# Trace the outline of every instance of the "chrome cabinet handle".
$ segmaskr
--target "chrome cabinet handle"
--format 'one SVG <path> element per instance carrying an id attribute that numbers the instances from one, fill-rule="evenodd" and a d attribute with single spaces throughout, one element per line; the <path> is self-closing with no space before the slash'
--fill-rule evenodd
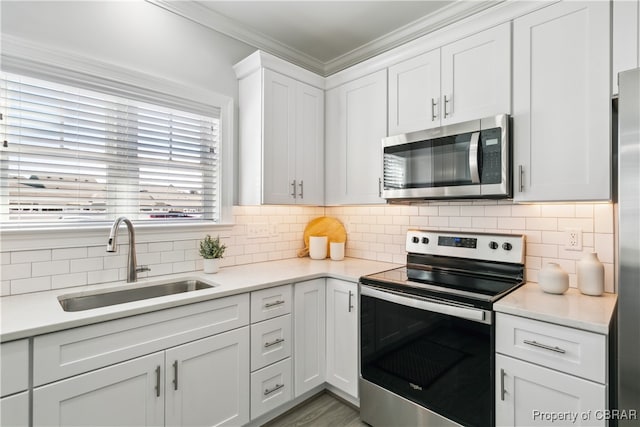
<path id="1" fill-rule="evenodd" d="M 436 98 L 431 98 L 431 120 L 434 121 L 438 118 L 437 117 L 435 110 L 437 103 L 435 99 Z"/>
<path id="2" fill-rule="evenodd" d="M 450 108 L 447 108 L 450 103 L 451 99 L 446 96 L 448 95 L 444 95 L 444 118 L 446 118 L 451 115 L 451 113 Z"/>
<path id="3" fill-rule="evenodd" d="M 158 365 L 155 371 L 156 377 L 156 384 L 155 388 L 156 392 L 156 397 L 160 397 L 160 392 L 161 392 L 160 388 L 160 384 L 161 378 L 160 379 L 161 369 Z"/>
<path id="4" fill-rule="evenodd" d="M 264 392 L 264 396 L 266 396 L 284 387 L 284 384 L 277 384 L 271 389 L 265 389 Z"/>
<path id="5" fill-rule="evenodd" d="M 285 341 L 285 339 L 283 338 L 277 338 L 277 339 L 271 342 L 268 342 L 264 344 L 264 347 L 267 348 L 276 345 Z"/>
<path id="6" fill-rule="evenodd" d="M 525 340 L 523 340 L 523 343 L 532 346 L 559 353 L 564 355 L 567 351 L 563 349 L 556 346 L 551 346 L 544 344 L 539 343 L 535 341 Z"/>
<path id="7" fill-rule="evenodd" d="M 292 187 L 292 193 L 289 194 L 292 196 L 295 200 L 296 198 L 296 180 L 293 180 L 291 184 L 290 184 Z"/>
<path id="8" fill-rule="evenodd" d="M 303 195 L 303 180 L 301 180 L 299 184 L 298 184 L 300 188 L 300 191 L 299 196 L 302 200 L 304 196 Z"/>
<path id="9" fill-rule="evenodd" d="M 382 178 L 378 178 L 378 195 L 381 199 L 382 195 Z"/>
<path id="10" fill-rule="evenodd" d="M 178 362 L 177 360 L 173 362 L 174 373 L 174 377 L 173 382 L 174 386 L 174 390 L 178 390 Z"/>
<path id="11" fill-rule="evenodd" d="M 475 184 L 480 183 L 479 168 L 478 160 L 479 138 L 479 132 L 474 132 L 471 136 L 470 144 L 469 149 L 469 156 L 468 160 L 471 177 L 471 181 Z"/>
<path id="12" fill-rule="evenodd" d="M 519 187 L 519 192 L 523 192 L 524 190 L 524 169 L 522 165 L 518 165 Z"/>
<path id="13" fill-rule="evenodd" d="M 264 304 L 264 308 L 269 308 L 280 305 L 284 304 L 286 302 L 283 300 L 279 300 L 271 303 L 266 303 Z"/>
<path id="14" fill-rule="evenodd" d="M 353 292 L 351 291 L 349 291 L 348 298 L 348 312 L 351 312 L 354 307 L 352 303 Z"/>
<path id="15" fill-rule="evenodd" d="M 506 376 L 504 369 L 501 369 L 500 372 L 500 383 L 501 391 L 500 389 L 501 397 L 501 401 L 504 401 L 505 399 L 506 390 L 505 389 L 505 374 Z"/>

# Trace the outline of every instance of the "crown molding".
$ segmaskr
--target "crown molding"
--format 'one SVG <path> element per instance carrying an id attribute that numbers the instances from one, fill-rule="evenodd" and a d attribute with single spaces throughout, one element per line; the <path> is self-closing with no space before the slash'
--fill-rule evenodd
<path id="1" fill-rule="evenodd" d="M 148 2 L 213 30 L 283 59 L 324 77 L 324 63 L 309 55 L 276 40 L 256 30 L 249 28 L 230 18 L 209 9 L 194 1 L 146 0 Z"/>
<path id="2" fill-rule="evenodd" d="M 501 3 L 506 0 L 457 1 L 434 12 L 393 31 L 332 60 L 325 62 L 319 60 L 251 28 L 244 26 L 237 21 L 209 9 L 194 1 L 150 0 L 146 1 L 206 27 L 276 56 L 322 76 L 326 77 L 379 54 L 444 27 L 448 25 Z"/>
<path id="3" fill-rule="evenodd" d="M 506 0 L 483 0 L 481 1 L 458 1 L 439 9 L 432 13 L 424 16 L 404 26 L 392 31 L 324 64 L 324 75 L 328 76 L 387 51 L 440 29 L 451 24 L 500 4 Z"/>

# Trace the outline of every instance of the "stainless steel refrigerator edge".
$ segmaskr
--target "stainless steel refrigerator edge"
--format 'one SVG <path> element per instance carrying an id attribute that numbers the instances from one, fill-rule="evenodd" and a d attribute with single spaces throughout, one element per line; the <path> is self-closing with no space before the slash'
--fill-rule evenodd
<path id="1" fill-rule="evenodd" d="M 637 410 L 640 417 L 640 68 L 619 73 L 618 124 L 618 177 L 617 201 L 618 255 L 617 272 L 618 294 L 618 326 L 617 349 L 618 369 L 617 382 L 618 408 L 622 410 Z M 619 426 L 637 425 L 638 419 L 626 421 L 620 419 Z"/>

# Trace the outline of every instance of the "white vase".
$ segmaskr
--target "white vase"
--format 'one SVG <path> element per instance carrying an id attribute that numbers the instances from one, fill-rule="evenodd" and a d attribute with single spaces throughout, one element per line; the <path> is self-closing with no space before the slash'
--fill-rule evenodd
<path id="1" fill-rule="evenodd" d="M 220 258 L 214 258 L 212 259 L 203 259 L 203 269 L 204 273 L 210 274 L 217 273 L 219 269 L 220 262 Z"/>
<path id="2" fill-rule="evenodd" d="M 577 285 L 580 292 L 586 295 L 599 296 L 603 294 L 604 290 L 604 267 L 597 257 L 597 253 L 591 252 L 585 252 L 582 258 L 577 264 Z"/>
<path id="3" fill-rule="evenodd" d="M 538 281 L 539 285 L 544 292 L 554 294 L 563 294 L 569 288 L 569 276 L 558 263 L 547 263 L 540 271 L 538 275 Z"/>

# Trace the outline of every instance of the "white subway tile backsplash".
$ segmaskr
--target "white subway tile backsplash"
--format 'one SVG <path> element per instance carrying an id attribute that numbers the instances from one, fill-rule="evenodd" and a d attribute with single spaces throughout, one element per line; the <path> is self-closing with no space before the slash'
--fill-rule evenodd
<path id="1" fill-rule="evenodd" d="M 11 296 L 12 295 L 27 293 L 46 291 L 51 289 L 51 276 L 45 276 L 41 277 L 11 280 L 10 287 Z"/>
<path id="2" fill-rule="evenodd" d="M 289 206 L 237 206 L 233 208 L 236 225 L 221 238 L 228 248 L 221 262 L 222 267 L 295 257 L 303 246 L 302 233 L 309 221 L 320 216 L 334 216 L 347 227 L 346 256 L 399 263 L 405 263 L 405 233 L 408 228 L 429 228 L 446 230 L 514 233 L 526 234 L 527 244 L 526 271 L 528 280 L 537 282 L 537 273 L 547 261 L 559 262 L 570 273 L 571 283 L 575 287 L 575 263 L 583 256 L 581 251 L 567 251 L 564 247 L 564 228 L 580 228 L 583 232 L 583 249 L 596 251 L 605 266 L 607 291 L 613 291 L 614 244 L 612 204 L 574 204 L 518 205 L 508 201 L 450 201 L 403 205 L 345 206 L 324 208 Z M 32 292 L 120 280 L 126 279 L 126 258 L 129 248 L 124 234 L 116 253 L 106 253 L 106 244 L 83 247 L 58 248 L 49 250 L 3 252 L 0 278 L 2 283 L 1 295 Z M 199 239 L 137 243 L 138 264 L 151 266 L 149 273 L 141 273 L 139 277 L 155 277 L 175 273 L 185 273 L 202 269 L 202 260 L 198 252 Z M 262 238 L 247 238 L 247 223 L 266 223 L 274 226 L 275 235 Z"/>
<path id="3" fill-rule="evenodd" d="M 38 262 L 32 263 L 32 277 L 47 276 L 51 276 L 61 274 L 65 274 L 69 273 L 70 264 L 69 260 L 61 260 L 57 261 Z"/>
<path id="4" fill-rule="evenodd" d="M 3 280 L 1 281 L 0 282 L 0 297 L 4 296 L 8 296 L 11 295 L 11 290 L 10 281 L 8 280 Z"/>
<path id="5" fill-rule="evenodd" d="M 31 262 L 36 262 L 51 261 L 51 250 L 45 250 L 21 251 L 11 252 L 11 264 Z"/>

